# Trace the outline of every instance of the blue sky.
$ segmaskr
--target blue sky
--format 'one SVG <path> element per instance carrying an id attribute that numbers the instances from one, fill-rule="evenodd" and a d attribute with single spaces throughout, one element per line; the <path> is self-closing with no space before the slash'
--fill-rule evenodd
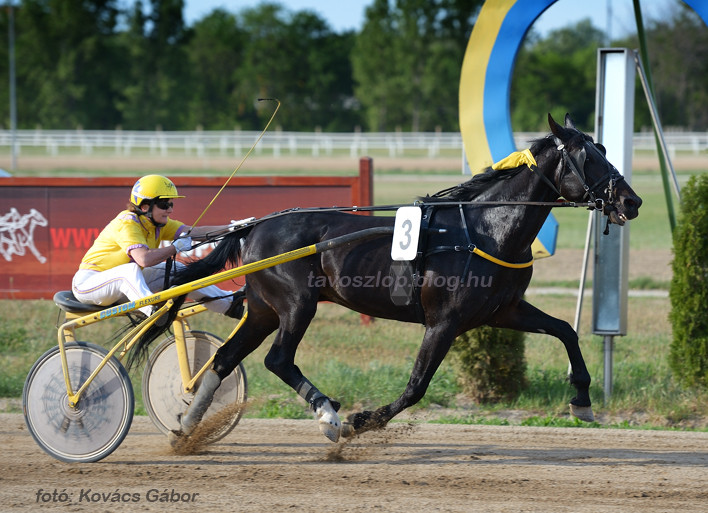
<path id="1" fill-rule="evenodd" d="M 594 26 L 602 30 L 610 31 L 612 37 L 620 37 L 629 32 L 633 32 L 635 26 L 632 0 L 557 0 L 536 22 L 532 28 L 544 35 L 554 29 L 561 28 L 585 18 L 590 18 Z M 327 21 L 332 29 L 338 32 L 353 29 L 358 30 L 363 23 L 365 8 L 374 0 L 279 0 L 280 4 L 290 11 L 298 11 L 306 9 L 314 11 Z M 262 0 L 185 0 L 185 21 L 190 24 L 206 15 L 219 6 L 230 12 L 237 12 L 244 8 L 257 6 Z M 677 0 L 642 0 L 642 7 L 645 23 L 651 18 L 661 18 Z M 608 9 L 612 15 L 608 26 Z"/>

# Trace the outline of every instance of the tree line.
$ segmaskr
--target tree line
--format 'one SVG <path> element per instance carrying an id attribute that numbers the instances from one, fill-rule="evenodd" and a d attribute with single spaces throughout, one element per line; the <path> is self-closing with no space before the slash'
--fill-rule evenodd
<path id="1" fill-rule="evenodd" d="M 127 4 L 119 0 L 19 0 L 12 9 L 15 48 L 17 128 L 73 129 L 190 130 L 260 130 L 273 112 L 273 103 L 257 101 L 261 98 L 277 98 L 283 103 L 275 124 L 289 131 L 458 131 L 458 90 L 461 66 L 468 40 L 484 0 L 371 0 L 361 31 L 334 32 L 326 21 L 310 10 L 290 11 L 276 3 L 267 2 L 235 13 L 217 8 L 188 27 L 183 19 L 184 0 L 137 0 Z M 540 38 L 533 30 L 528 34 L 517 61 L 511 92 L 512 127 L 520 131 L 544 130 L 545 114 L 571 112 L 580 126 L 592 126 L 595 97 L 596 51 L 604 44 L 604 34 L 587 20 Z M 663 123 L 693 130 L 708 130 L 708 30 L 691 10 L 677 2 L 670 17 L 647 25 L 655 90 Z M 0 126 L 10 127 L 9 45 L 0 43 Z M 0 38 L 9 41 L 10 6 L 0 9 Z M 637 128 L 651 124 L 638 89 Z M 614 43 L 615 46 L 637 47 L 636 37 Z"/>

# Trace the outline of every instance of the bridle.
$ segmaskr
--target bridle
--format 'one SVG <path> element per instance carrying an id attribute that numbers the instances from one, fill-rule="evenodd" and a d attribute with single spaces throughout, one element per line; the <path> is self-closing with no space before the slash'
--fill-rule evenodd
<path id="1" fill-rule="evenodd" d="M 591 202 L 595 204 L 596 209 L 604 212 L 606 204 L 611 204 L 615 201 L 616 187 L 624 178 L 614 166 L 606 160 L 608 167 L 607 172 L 593 184 L 588 185 L 585 170 L 585 162 L 587 157 L 586 142 L 584 142 L 582 148 L 576 151 L 574 156 L 568 152 L 566 145 L 559 138 L 554 136 L 554 141 L 556 148 L 561 154 L 561 158 L 558 165 L 563 167 L 560 171 L 559 183 L 562 181 L 566 171 L 569 170 L 578 180 L 585 191 L 583 198 L 589 198 Z M 596 196 L 597 189 L 605 184 L 607 184 L 603 191 L 607 194 L 607 201 Z M 544 177 L 558 195 L 562 196 L 557 187 Z M 596 146 L 591 151 L 599 152 Z"/>

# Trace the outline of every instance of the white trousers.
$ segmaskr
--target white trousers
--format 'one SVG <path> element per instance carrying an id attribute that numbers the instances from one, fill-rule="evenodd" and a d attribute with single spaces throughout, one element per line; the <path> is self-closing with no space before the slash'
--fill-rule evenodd
<path id="1" fill-rule="evenodd" d="M 165 262 L 152 267 L 142 268 L 135 263 L 127 263 L 105 271 L 79 270 L 74 276 L 72 283 L 72 291 L 77 300 L 83 303 L 108 306 L 117 302 L 136 301 L 163 289 L 165 272 Z M 214 286 L 208 286 L 188 294 L 189 298 L 195 300 L 224 296 L 233 293 Z M 227 297 L 206 302 L 204 306 L 217 313 L 225 313 L 231 305 L 231 298 Z M 139 309 L 149 317 L 153 308 L 148 306 Z M 183 264 L 177 262 L 172 264 L 183 268 Z"/>

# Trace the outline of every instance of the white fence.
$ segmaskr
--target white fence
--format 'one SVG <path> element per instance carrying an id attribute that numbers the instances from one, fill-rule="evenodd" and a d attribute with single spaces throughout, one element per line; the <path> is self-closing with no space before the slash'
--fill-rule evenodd
<path id="1" fill-rule="evenodd" d="M 110 154 L 129 156 L 133 155 L 180 156 L 241 156 L 254 144 L 260 134 L 256 131 L 198 131 L 168 132 L 158 131 L 16 130 L 14 140 L 17 154 L 46 155 L 53 156 L 67 154 L 101 155 Z M 324 133 L 286 132 L 278 130 L 266 133 L 255 149 L 255 153 L 277 157 L 293 155 L 332 156 L 348 156 L 352 157 L 385 155 L 393 157 L 408 156 L 441 157 L 462 157 L 462 141 L 459 133 L 432 132 L 418 133 L 397 132 L 385 133 Z M 666 132 L 665 138 L 671 157 L 680 154 L 708 154 L 708 132 Z M 656 153 L 656 145 L 652 132 L 634 134 L 634 152 Z M 543 133 L 514 133 L 517 148 L 527 148 L 530 140 L 546 135 Z M 14 135 L 8 130 L 0 130 L 0 153 L 10 153 Z"/>

